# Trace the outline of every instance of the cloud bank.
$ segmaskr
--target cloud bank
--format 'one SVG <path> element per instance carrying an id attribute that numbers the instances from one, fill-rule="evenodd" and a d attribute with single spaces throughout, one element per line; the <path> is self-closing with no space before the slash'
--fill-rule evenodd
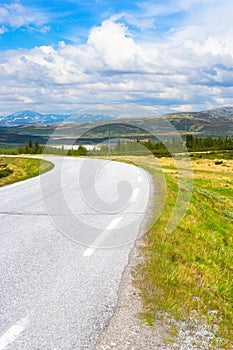
<path id="1" fill-rule="evenodd" d="M 0 58 L 0 115 L 26 108 L 35 109 L 42 112 L 73 112 L 79 109 L 82 104 L 123 102 L 153 105 L 159 113 L 181 110 L 182 111 L 197 110 L 233 104 L 233 28 L 231 15 L 233 11 L 233 6 L 224 0 L 220 4 L 216 1 L 204 1 L 194 0 L 184 1 L 180 0 L 175 5 L 153 6 L 152 2 L 141 3 L 141 11 L 136 13 L 123 13 L 109 17 L 98 26 L 91 28 L 84 44 L 68 44 L 61 40 L 58 45 L 37 46 L 31 49 L 22 49 L 2 51 Z M 49 24 L 41 14 L 35 18 L 31 15 L 19 4 L 15 4 L 16 8 L 6 5 L 0 9 L 0 34 L 4 32 L 4 28 L 31 25 L 41 28 Z M 162 15 L 175 12 L 181 13 L 179 21 L 174 21 L 174 27 L 170 27 L 162 33 L 156 32 L 152 35 L 151 30 Z M 139 31 L 146 27 L 147 35 L 133 31 L 132 25 L 137 26 Z M 7 11 L 8 21 L 4 20 Z"/>

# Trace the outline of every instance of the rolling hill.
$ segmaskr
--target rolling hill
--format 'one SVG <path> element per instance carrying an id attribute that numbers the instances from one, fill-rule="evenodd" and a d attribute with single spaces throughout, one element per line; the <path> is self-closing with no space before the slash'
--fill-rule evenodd
<path id="1" fill-rule="evenodd" d="M 172 136 L 171 125 L 182 135 L 189 133 L 203 137 L 210 136 L 233 136 L 233 107 L 225 107 L 215 109 L 198 112 L 177 113 L 167 114 L 163 116 L 150 116 L 142 118 L 125 118 L 115 119 L 110 114 L 92 113 L 82 113 L 70 115 L 54 114 L 42 114 L 31 111 L 27 111 L 17 112 L 7 117 L 0 117 L 0 144 L 25 144 L 29 139 L 37 141 L 41 144 L 45 144 L 52 133 L 54 142 L 71 143 L 81 136 L 78 142 L 88 143 L 105 141 L 109 136 L 110 131 L 111 137 L 136 138 L 148 138 L 150 132 Z"/>

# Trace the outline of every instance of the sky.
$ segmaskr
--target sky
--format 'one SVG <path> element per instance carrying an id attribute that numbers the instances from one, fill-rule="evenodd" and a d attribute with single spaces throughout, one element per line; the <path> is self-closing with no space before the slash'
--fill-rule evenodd
<path id="1" fill-rule="evenodd" d="M 197 111 L 214 108 L 233 105 L 233 2 L 227 0 L 86 0 L 0 0 L 0 115 L 7 115 L 17 111 L 28 109 L 44 113 L 73 113 L 78 111 L 84 106 L 102 103 L 125 103 L 152 106 L 157 113 Z"/>

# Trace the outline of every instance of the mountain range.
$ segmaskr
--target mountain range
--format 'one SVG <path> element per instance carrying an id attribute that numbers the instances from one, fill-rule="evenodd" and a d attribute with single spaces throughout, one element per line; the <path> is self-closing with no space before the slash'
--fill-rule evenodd
<path id="1" fill-rule="evenodd" d="M 224 136 L 228 136 L 233 137 L 233 107 L 223 107 L 215 109 L 198 112 L 174 113 L 168 114 L 161 116 L 154 116 L 131 118 L 133 117 L 116 118 L 107 111 L 101 111 L 97 110 L 91 113 L 63 114 L 43 114 L 32 111 L 27 111 L 17 112 L 6 117 L 0 117 L 0 144 L 25 144 L 29 139 L 44 144 L 48 141 L 49 137 L 53 134 L 54 142 L 58 142 L 59 138 L 62 144 L 71 142 L 77 138 L 77 135 L 81 135 L 85 142 L 92 142 L 95 138 L 98 142 L 102 139 L 107 139 L 110 132 L 112 138 L 133 136 L 137 138 L 148 138 L 148 131 L 154 134 L 162 134 L 172 136 L 174 133 L 169 125 L 171 124 L 180 135 L 185 135 L 188 133 L 202 137 L 211 136 L 215 137 Z"/>
<path id="2" fill-rule="evenodd" d="M 25 110 L 24 111 L 20 111 L 4 117 L 0 115 L 0 126 L 8 126 L 31 125 L 46 125 L 44 124 L 50 125 L 59 124 L 64 122 L 67 120 L 77 122 L 95 122 L 114 119 L 110 115 L 92 114 L 88 113 L 68 114 L 43 114 L 35 111 Z"/>
<path id="3" fill-rule="evenodd" d="M 54 125 L 62 123 L 68 120 L 69 122 L 84 123 L 96 122 L 109 121 L 116 119 L 111 114 L 101 113 L 87 113 L 65 114 L 43 114 L 35 111 L 25 110 L 24 111 L 20 111 L 4 117 L 0 115 L 0 126 L 8 126 L 31 125 Z M 233 107 L 224 107 L 220 108 L 198 112 L 190 112 L 174 113 L 163 115 L 169 120 L 180 120 L 185 119 L 190 122 L 187 124 L 195 124 L 194 121 L 202 121 L 201 120 L 205 123 L 219 123 L 223 124 L 232 123 L 233 117 Z"/>

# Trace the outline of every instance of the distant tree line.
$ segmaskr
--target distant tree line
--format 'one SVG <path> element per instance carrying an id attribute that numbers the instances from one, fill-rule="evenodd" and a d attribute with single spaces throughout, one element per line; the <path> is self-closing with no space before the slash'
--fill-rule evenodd
<path id="1" fill-rule="evenodd" d="M 186 146 L 189 151 L 197 151 L 218 150 L 233 150 L 233 138 L 231 137 L 217 137 L 219 138 L 207 137 L 205 138 L 195 137 L 191 134 L 186 136 Z"/>
<path id="2" fill-rule="evenodd" d="M 33 154 L 42 154 L 42 153 L 59 155 L 78 156 L 84 156 L 88 154 L 88 151 L 84 146 L 80 145 L 79 146 L 77 150 L 72 149 L 68 150 L 65 150 L 64 147 L 59 148 L 53 147 L 47 147 L 43 145 L 41 145 L 37 142 L 36 141 L 34 145 L 30 139 L 27 144 L 25 146 L 21 146 L 16 149 L 0 149 L 0 154 L 12 155 Z"/>
<path id="3" fill-rule="evenodd" d="M 80 144 L 77 150 L 72 149 L 68 150 L 67 155 L 70 156 L 86 156 L 88 154 L 88 150 L 86 149 L 87 148 L 81 145 Z"/>
<path id="4" fill-rule="evenodd" d="M 170 152 L 168 150 L 172 144 L 163 144 L 163 142 L 152 142 L 151 140 L 143 141 L 137 140 L 123 141 L 119 140 L 113 145 L 113 139 L 111 145 L 103 145 L 100 149 L 94 150 L 89 153 L 90 155 L 107 156 L 105 155 L 122 156 L 127 155 L 144 156 L 152 154 L 156 156 L 170 156 Z M 174 145 L 177 147 L 177 144 Z"/>
<path id="5" fill-rule="evenodd" d="M 44 146 L 38 145 L 40 144 L 38 142 L 35 142 L 34 146 L 31 140 L 29 140 L 28 144 L 26 146 L 22 146 L 18 148 L 18 154 L 42 154 L 44 150 Z"/>
<path id="6" fill-rule="evenodd" d="M 171 156 L 171 153 L 175 152 L 179 153 L 184 151 L 184 145 L 186 145 L 188 151 L 205 151 L 212 150 L 210 151 L 225 150 L 233 150 L 233 137 L 195 137 L 189 133 L 184 140 L 173 137 L 172 139 L 164 141 L 152 141 L 151 139 L 145 140 L 141 140 L 123 141 L 119 140 L 114 144 L 112 139 L 111 144 L 106 144 L 92 151 L 88 151 L 84 146 L 80 145 L 77 150 L 71 149 L 66 151 L 64 147 L 60 148 L 42 146 L 36 141 L 34 145 L 31 140 L 24 146 L 22 146 L 17 149 L 0 149 L 0 153 L 5 154 L 11 154 L 15 155 L 20 154 L 41 154 L 45 152 L 47 154 L 66 155 L 71 156 L 82 156 L 91 155 L 95 156 L 118 155 L 147 155 L 152 154 L 158 157 L 167 156 Z"/>
<path id="7" fill-rule="evenodd" d="M 156 141 L 148 140 L 144 141 L 136 140 L 138 141 L 133 140 L 127 142 L 118 140 L 116 144 L 110 146 L 106 145 L 102 146 L 101 149 L 90 152 L 90 155 L 132 155 L 147 155 L 152 154 L 158 157 L 167 156 L 171 156 L 171 153 L 176 152 L 184 152 L 184 144 L 187 148 L 189 152 L 193 151 L 224 150 L 233 150 L 233 139 L 230 137 L 222 137 L 217 138 L 211 137 L 203 138 L 197 137 L 193 137 L 193 135 L 187 135 L 185 140 L 178 139 L 174 137 L 167 141 Z"/>

